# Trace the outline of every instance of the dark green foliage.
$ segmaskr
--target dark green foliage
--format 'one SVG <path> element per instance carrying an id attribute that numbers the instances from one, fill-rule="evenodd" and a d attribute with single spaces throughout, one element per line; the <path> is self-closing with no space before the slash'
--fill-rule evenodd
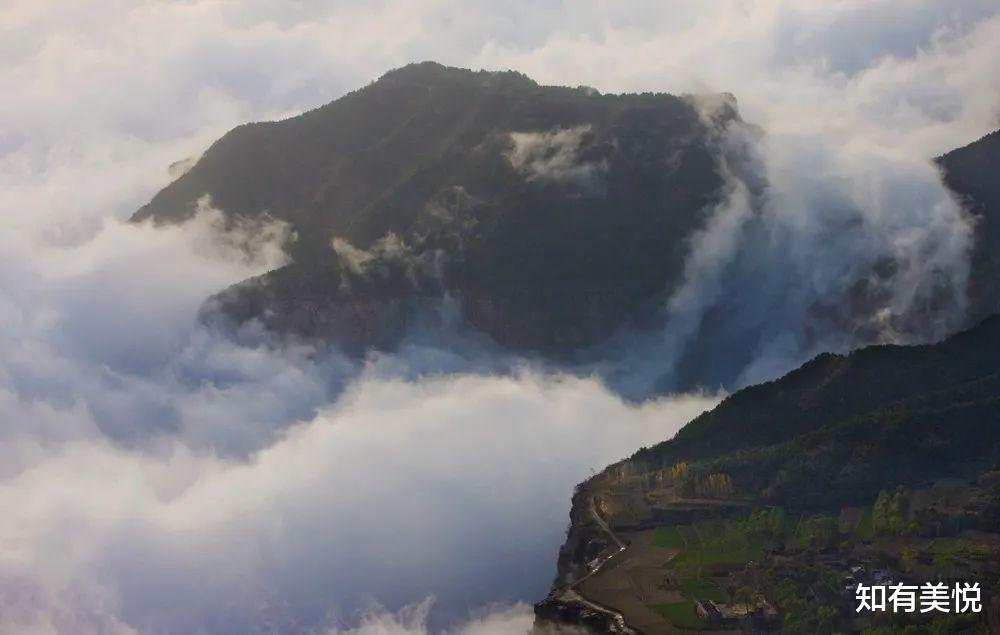
<path id="1" fill-rule="evenodd" d="M 764 596 L 773 602 L 781 615 L 785 633 L 827 633 L 836 632 L 840 623 L 844 600 L 839 591 L 838 572 L 827 566 L 805 562 L 795 558 L 777 557 L 768 566 L 751 568 L 733 575 L 731 584 L 736 590 L 737 596 L 756 597 Z"/>
<path id="2" fill-rule="evenodd" d="M 977 327 L 933 346 L 873 346 L 845 356 L 822 355 L 777 381 L 745 389 L 728 398 L 714 410 L 693 420 L 674 439 L 635 454 L 633 471 L 661 468 L 689 461 L 693 473 L 719 472 L 730 475 L 737 494 L 788 507 L 819 509 L 869 503 L 882 489 L 929 483 L 940 478 L 974 476 L 1000 465 L 1000 318 L 994 316 Z"/>
<path id="3" fill-rule="evenodd" d="M 821 514 L 806 518 L 801 523 L 798 530 L 798 538 L 803 545 L 818 548 L 829 548 L 838 542 L 839 537 L 837 520 L 829 515 Z"/>
<path id="4" fill-rule="evenodd" d="M 865 506 L 861 519 L 855 531 L 855 537 L 861 540 L 871 540 L 875 537 L 874 518 L 874 513 L 873 506 Z"/>
<path id="5" fill-rule="evenodd" d="M 917 523 L 910 519 L 908 494 L 905 488 L 900 485 L 891 496 L 884 491 L 880 492 L 874 504 L 873 511 L 873 529 L 876 535 L 910 536 L 917 534 Z"/>
<path id="6" fill-rule="evenodd" d="M 775 507 L 768 509 L 764 509 L 753 511 L 741 528 L 747 535 L 768 540 L 779 540 L 787 536 L 793 528 L 792 520 L 786 512 L 780 507 Z"/>

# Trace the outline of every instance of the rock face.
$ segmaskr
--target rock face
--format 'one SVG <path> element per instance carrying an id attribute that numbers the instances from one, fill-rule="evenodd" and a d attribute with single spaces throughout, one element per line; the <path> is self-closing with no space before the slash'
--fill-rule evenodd
<path id="1" fill-rule="evenodd" d="M 544 600 L 536 604 L 534 608 L 536 619 L 534 635 L 544 635 L 547 631 L 546 627 L 554 625 L 575 627 L 590 633 L 610 635 L 637 635 L 636 631 L 628 626 L 621 615 L 613 611 L 594 605 L 572 591 L 561 591 L 555 590 Z"/>
<path id="2" fill-rule="evenodd" d="M 270 327 L 352 341 L 356 347 L 392 345 L 391 329 L 375 328 L 371 334 L 340 332 L 350 318 L 384 306 L 379 323 L 409 312 L 395 302 L 439 297 L 446 292 L 460 301 L 466 322 L 508 347 L 559 355 L 596 342 L 626 323 L 643 321 L 677 283 L 686 254 L 688 236 L 702 225 L 713 204 L 726 194 L 717 158 L 718 127 L 737 117 L 731 96 L 714 96 L 712 115 L 704 118 L 694 99 L 661 94 L 602 95 L 589 88 L 542 87 L 517 72 L 473 72 L 424 62 L 392 71 L 370 85 L 318 109 L 284 121 L 242 125 L 221 138 L 192 167 L 135 214 L 134 221 L 177 222 L 190 217 L 204 198 L 233 218 L 273 217 L 289 223 L 299 238 L 291 247 L 294 264 L 224 293 L 214 305 L 238 321 L 258 316 Z"/>

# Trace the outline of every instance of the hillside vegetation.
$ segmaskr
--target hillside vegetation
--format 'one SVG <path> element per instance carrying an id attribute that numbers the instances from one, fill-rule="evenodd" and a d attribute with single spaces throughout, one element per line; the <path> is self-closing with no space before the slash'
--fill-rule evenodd
<path id="1" fill-rule="evenodd" d="M 273 328 L 334 339 L 355 349 L 390 346 L 422 298 L 439 298 L 445 291 L 460 299 L 466 321 L 507 347 L 561 354 L 601 340 L 623 324 L 649 318 L 678 281 L 687 252 L 687 239 L 725 193 L 718 163 L 717 127 L 737 117 L 731 96 L 714 96 L 714 121 L 703 119 L 693 99 L 663 94 L 602 95 L 591 89 L 542 86 L 516 72 L 475 72 L 423 62 L 389 72 L 375 82 L 316 110 L 282 121 L 243 125 L 215 142 L 193 168 L 155 196 L 133 219 L 175 223 L 192 215 L 205 196 L 233 219 L 267 216 L 289 223 L 297 236 L 289 267 L 231 289 L 216 302 L 238 322 L 257 316 Z M 378 324 L 367 331 L 350 325 L 367 317 Z"/>
<path id="2" fill-rule="evenodd" d="M 572 615 L 570 589 L 588 600 L 616 610 L 644 633 L 672 632 L 672 628 L 748 628 L 791 632 L 986 633 L 989 619 L 1000 617 L 1000 317 L 992 317 L 974 328 L 931 346 L 872 346 L 847 355 L 822 355 L 778 380 L 739 391 L 688 424 L 671 440 L 640 451 L 582 484 L 575 495 L 568 538 L 560 553 L 560 576 L 547 600 L 539 605 L 538 616 Z M 979 582 L 985 610 L 977 614 L 899 615 L 855 612 L 855 588 L 859 583 Z M 619 556 L 619 542 L 628 544 Z"/>

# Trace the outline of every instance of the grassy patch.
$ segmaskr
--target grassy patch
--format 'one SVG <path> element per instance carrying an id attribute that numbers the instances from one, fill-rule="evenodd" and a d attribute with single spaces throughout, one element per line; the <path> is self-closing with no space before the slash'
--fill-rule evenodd
<path id="1" fill-rule="evenodd" d="M 657 547 L 679 549 L 684 549 L 686 545 L 684 538 L 676 526 L 669 526 L 667 527 L 661 527 L 657 529 L 651 541 L 651 545 Z"/>
<path id="2" fill-rule="evenodd" d="M 763 554 L 762 544 L 751 544 L 739 546 L 720 544 L 715 544 L 696 549 L 682 551 L 664 565 L 666 569 L 676 569 L 691 570 L 718 564 L 739 564 L 760 559 Z"/>
<path id="3" fill-rule="evenodd" d="M 652 608 L 664 616 L 677 628 L 693 630 L 705 630 L 706 624 L 698 617 L 694 602 L 688 601 L 683 602 L 668 603 L 653 605 Z"/>
<path id="4" fill-rule="evenodd" d="M 936 538 L 932 543 L 929 550 L 936 555 L 958 555 L 965 551 L 971 543 L 967 540 L 963 538 L 953 537 L 946 537 L 944 538 Z"/>
<path id="5" fill-rule="evenodd" d="M 741 564 L 762 558 L 768 540 L 751 538 L 739 523 L 710 521 L 689 525 L 665 526 L 657 529 L 650 543 L 657 547 L 677 549 L 679 552 L 664 565 L 666 569 L 675 570 L 692 577 L 691 573 L 699 574 L 702 568 L 715 565 Z M 786 521 L 790 529 L 793 525 L 792 521 Z"/>
<path id="6" fill-rule="evenodd" d="M 727 598 L 724 592 L 713 582 L 708 580 L 686 579 L 679 580 L 679 585 L 685 596 L 692 600 L 709 600 L 722 603 L 726 602 Z"/>
<path id="7" fill-rule="evenodd" d="M 866 506 L 863 511 L 862 517 L 854 533 L 859 539 L 869 541 L 873 540 L 875 536 L 873 517 L 873 506 Z"/>

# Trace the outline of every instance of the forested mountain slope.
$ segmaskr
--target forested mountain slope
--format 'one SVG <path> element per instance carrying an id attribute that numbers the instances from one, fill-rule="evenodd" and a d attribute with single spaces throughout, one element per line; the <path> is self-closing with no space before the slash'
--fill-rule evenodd
<path id="1" fill-rule="evenodd" d="M 241 125 L 214 144 L 192 169 L 156 195 L 133 219 L 172 222 L 191 216 L 204 196 L 233 218 L 269 216 L 288 222 L 297 235 L 289 267 L 233 289 L 218 300 L 237 321 L 259 316 L 272 327 L 336 339 L 355 348 L 391 345 L 415 298 L 438 297 L 446 290 L 459 299 L 469 323 L 511 348 L 563 352 L 593 343 L 628 321 L 650 315 L 649 305 L 661 302 L 677 282 L 687 251 L 687 239 L 724 195 L 715 125 L 737 116 L 730 96 L 716 96 L 715 123 L 702 118 L 692 99 L 662 94 L 601 95 L 592 89 L 541 86 L 517 72 L 472 72 L 424 62 L 389 72 L 375 82 L 325 106 L 284 121 Z M 367 330 L 349 326 L 372 315 L 377 325 Z"/>

